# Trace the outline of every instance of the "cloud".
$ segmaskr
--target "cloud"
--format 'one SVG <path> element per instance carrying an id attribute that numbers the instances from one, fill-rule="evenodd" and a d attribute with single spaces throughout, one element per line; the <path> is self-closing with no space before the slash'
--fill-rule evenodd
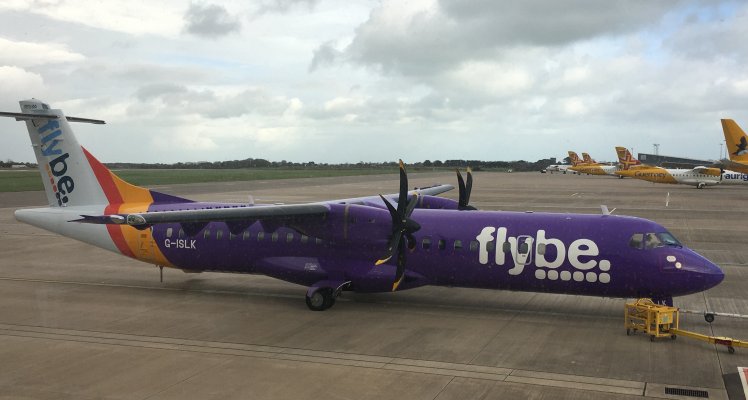
<path id="1" fill-rule="evenodd" d="M 230 15 L 226 9 L 222 6 L 214 4 L 205 4 L 191 3 L 189 8 L 184 16 L 185 24 L 185 31 L 194 35 L 209 38 L 216 38 L 241 31 L 241 24 L 237 18 Z"/>
<path id="2" fill-rule="evenodd" d="M 0 37 L 0 65 L 11 65 L 25 67 L 48 64 L 83 61 L 86 57 L 81 54 L 73 52 L 67 50 L 67 46 L 63 44 L 41 43 L 36 43 L 20 41 L 13 41 Z"/>
<path id="3" fill-rule="evenodd" d="M 388 0 L 372 10 L 368 20 L 356 28 L 355 36 L 349 46 L 342 50 L 345 61 L 406 75 L 430 74 L 452 68 L 466 61 L 477 61 L 500 58 L 503 50 L 519 47 L 557 47 L 602 36 L 620 35 L 657 23 L 672 6 L 669 2 L 633 1 L 618 0 L 606 2 L 583 0 L 564 2 L 536 0 L 517 2 L 439 0 L 423 0 L 408 2 Z M 321 46 L 314 57 L 326 61 L 325 53 L 330 54 L 330 46 Z"/>
<path id="4" fill-rule="evenodd" d="M 285 13 L 292 9 L 299 7 L 303 7 L 311 11 L 319 2 L 319 0 L 261 0 L 258 9 L 258 13 L 262 14 L 263 13 L 273 12 L 278 13 Z"/>
<path id="5" fill-rule="evenodd" d="M 320 67 L 331 65 L 335 62 L 337 58 L 341 56 L 342 52 L 338 50 L 334 47 L 334 41 L 329 41 L 319 46 L 314 52 L 313 57 L 308 69 L 311 73 L 316 70 Z"/>
<path id="6" fill-rule="evenodd" d="M 0 82 L 3 82 L 0 86 L 0 98 L 7 99 L 11 99 L 14 101 L 40 95 L 44 90 L 44 82 L 42 77 L 36 73 L 30 72 L 18 67 L 12 66 L 0 66 Z"/>
<path id="7" fill-rule="evenodd" d="M 137 99 L 142 103 L 146 103 L 153 114 L 193 114 L 212 119 L 233 118 L 251 114 L 269 117 L 281 117 L 285 114 L 294 113 L 303 107 L 301 101 L 295 98 L 289 99 L 284 96 L 273 95 L 263 88 L 246 88 L 240 91 L 217 92 L 211 89 L 198 89 L 170 83 L 159 83 L 142 86 L 135 93 Z M 138 106 L 137 113 L 142 113 L 142 109 Z"/>
<path id="8" fill-rule="evenodd" d="M 111 2 L 96 0 L 54 1 L 10 1 L 0 3 L 0 11 L 11 10 L 41 15 L 54 20 L 68 22 L 75 25 L 91 27 L 103 30 L 139 35 L 151 34 L 165 36 L 176 36 L 179 30 L 181 5 L 175 2 L 138 0 Z"/>

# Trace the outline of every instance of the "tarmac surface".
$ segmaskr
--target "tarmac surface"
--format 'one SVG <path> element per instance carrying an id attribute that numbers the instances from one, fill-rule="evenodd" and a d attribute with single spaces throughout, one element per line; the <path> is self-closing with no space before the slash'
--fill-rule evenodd
<path id="1" fill-rule="evenodd" d="M 623 299 L 436 287 L 425 287 L 397 293 L 343 295 L 330 311 L 310 312 L 304 302 L 305 288 L 266 277 L 212 273 L 188 274 L 165 268 L 163 284 L 157 268 L 17 222 L 12 210 L 45 204 L 43 192 L 0 193 L 0 399 L 248 399 L 464 399 L 487 398 L 575 399 L 694 398 L 665 395 L 665 387 L 705 390 L 710 399 L 740 399 L 736 366 L 748 366 L 748 348 L 729 355 L 726 348 L 684 338 L 651 342 L 645 334 L 627 336 L 623 324 Z M 555 174 L 477 172 L 471 203 L 480 209 L 598 213 L 603 203 L 618 214 L 640 216 L 660 222 L 685 244 L 719 264 L 726 274 L 724 282 L 707 292 L 675 299 L 676 307 L 748 315 L 748 187 L 716 187 L 699 190 L 685 185 L 658 185 L 629 179 Z M 167 193 L 203 200 L 246 202 L 250 193 L 257 203 L 294 203 L 396 192 L 398 175 L 180 185 L 153 187 Z M 719 316 L 711 326 L 698 314 L 681 314 L 681 329 L 748 340 L 748 319 Z M 442 183 L 457 184 L 453 174 L 410 174 L 411 187 Z M 455 199 L 457 190 L 445 194 Z"/>

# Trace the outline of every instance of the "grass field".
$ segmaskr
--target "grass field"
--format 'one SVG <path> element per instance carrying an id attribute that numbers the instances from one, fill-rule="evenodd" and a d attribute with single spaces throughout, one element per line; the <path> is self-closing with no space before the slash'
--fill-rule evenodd
<path id="1" fill-rule="evenodd" d="M 224 181 L 240 181 L 281 179 L 327 177 L 386 174 L 397 174 L 396 168 L 388 169 L 289 169 L 275 168 L 273 169 L 191 169 L 185 170 L 163 169 L 149 170 L 145 169 L 123 170 L 114 171 L 119 177 L 133 184 L 143 186 Z M 43 190 L 39 171 L 33 170 L 16 171 L 12 170 L 1 170 L 0 175 L 0 192 L 32 191 Z"/>

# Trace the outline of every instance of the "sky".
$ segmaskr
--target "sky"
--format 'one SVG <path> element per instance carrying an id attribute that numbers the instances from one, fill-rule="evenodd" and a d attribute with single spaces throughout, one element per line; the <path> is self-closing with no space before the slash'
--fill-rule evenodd
<path id="1" fill-rule="evenodd" d="M 200 1 L 3 0 L 0 4 L 0 111 L 19 112 L 18 100 L 34 97 L 72 116 L 107 120 L 107 125 L 73 124 L 79 142 L 103 162 L 147 162 L 212 161 L 259 158 L 277 161 L 340 163 L 465 159 L 490 161 L 535 160 L 551 157 L 564 158 L 568 149 L 588 153 L 598 160 L 614 160 L 617 144 L 650 154 L 657 142 L 660 154 L 717 160 L 723 140 L 719 118 L 732 118 L 748 129 L 748 3 L 740 1 L 554 0 L 497 1 L 423 0 L 395 1 L 314 0 Z M 0 118 L 0 160 L 35 161 L 24 126 L 12 119 Z"/>

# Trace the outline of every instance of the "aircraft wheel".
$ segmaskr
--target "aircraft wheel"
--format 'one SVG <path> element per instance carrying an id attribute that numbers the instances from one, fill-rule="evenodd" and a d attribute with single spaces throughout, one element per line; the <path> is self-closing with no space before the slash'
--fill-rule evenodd
<path id="1" fill-rule="evenodd" d="M 697 185 L 697 189 L 703 189 L 705 186 L 705 184 L 703 183 L 698 183 Z"/>
<path id="2" fill-rule="evenodd" d="M 728 346 L 728 351 L 730 354 L 734 354 L 735 352 L 735 348 L 732 346 Z"/>
<path id="3" fill-rule="evenodd" d="M 626 335 L 629 336 L 630 334 L 630 330 L 628 327 L 626 330 Z"/>
<path id="4" fill-rule="evenodd" d="M 655 341 L 655 337 L 654 335 L 650 335 L 650 341 L 653 342 Z"/>
<path id="5" fill-rule="evenodd" d="M 706 322 L 711 323 L 714 321 L 715 317 L 715 315 L 711 313 L 706 313 L 704 316 Z"/>
<path id="6" fill-rule="evenodd" d="M 331 307 L 335 302 L 332 289 L 327 288 L 323 288 L 316 291 L 310 296 L 306 296 L 306 303 L 309 309 L 313 311 L 323 311 Z"/>

